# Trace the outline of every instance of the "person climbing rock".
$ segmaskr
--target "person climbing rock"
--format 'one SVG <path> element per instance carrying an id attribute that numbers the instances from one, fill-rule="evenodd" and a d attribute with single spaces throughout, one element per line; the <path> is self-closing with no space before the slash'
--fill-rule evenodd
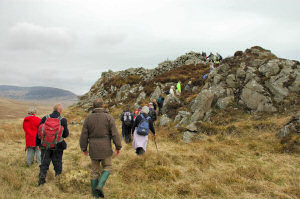
<path id="1" fill-rule="evenodd" d="M 122 147 L 120 137 L 117 129 L 115 123 L 114 119 L 104 108 L 104 104 L 102 99 L 96 99 L 93 103 L 93 109 L 92 113 L 88 115 L 84 122 L 80 138 L 80 147 L 85 156 L 90 156 L 91 162 L 91 183 L 92 195 L 97 198 L 98 197 L 104 198 L 103 188 L 108 178 L 112 171 L 112 157 L 113 153 L 111 141 L 112 140 L 116 148 L 116 154 L 119 155 Z M 101 175 L 100 174 L 100 162 L 103 168 Z"/>
<path id="2" fill-rule="evenodd" d="M 181 95 L 181 81 L 178 81 L 176 88 L 176 95 L 179 96 Z"/>
<path id="3" fill-rule="evenodd" d="M 163 98 L 161 94 L 157 100 L 158 108 L 158 115 L 161 115 L 162 113 L 162 109 L 164 101 L 164 96 Z"/>

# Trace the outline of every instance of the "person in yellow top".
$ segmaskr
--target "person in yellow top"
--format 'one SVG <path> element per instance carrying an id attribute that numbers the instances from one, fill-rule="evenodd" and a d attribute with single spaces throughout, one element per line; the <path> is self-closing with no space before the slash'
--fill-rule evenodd
<path id="1" fill-rule="evenodd" d="M 176 88 L 176 93 L 179 97 L 181 94 L 181 81 L 179 80 L 176 87 L 177 89 Z"/>

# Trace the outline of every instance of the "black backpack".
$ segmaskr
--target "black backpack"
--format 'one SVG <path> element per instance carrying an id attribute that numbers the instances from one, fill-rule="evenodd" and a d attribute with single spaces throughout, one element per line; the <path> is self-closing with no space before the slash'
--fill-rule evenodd
<path id="1" fill-rule="evenodd" d="M 149 117 L 150 115 L 151 119 L 153 122 L 156 121 L 157 117 L 156 115 L 156 111 L 152 108 L 150 108 L 149 113 Z"/>
<path id="2" fill-rule="evenodd" d="M 132 124 L 133 118 L 131 112 L 127 111 L 128 112 L 124 112 L 123 119 L 125 120 L 123 120 L 125 125 L 127 126 L 131 126 Z"/>

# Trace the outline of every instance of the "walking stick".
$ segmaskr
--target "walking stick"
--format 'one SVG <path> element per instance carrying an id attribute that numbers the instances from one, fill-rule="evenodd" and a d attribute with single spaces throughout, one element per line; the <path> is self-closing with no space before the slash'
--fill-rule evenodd
<path id="1" fill-rule="evenodd" d="M 156 138 L 154 136 L 154 141 L 156 148 L 158 154 L 158 149 L 156 141 Z"/>

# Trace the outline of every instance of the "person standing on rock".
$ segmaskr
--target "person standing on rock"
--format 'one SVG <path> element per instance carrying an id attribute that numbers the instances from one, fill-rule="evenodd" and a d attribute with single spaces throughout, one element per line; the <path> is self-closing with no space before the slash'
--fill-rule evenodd
<path id="1" fill-rule="evenodd" d="M 127 105 L 126 110 L 123 111 L 121 115 L 120 119 L 122 122 L 122 136 L 127 144 L 131 142 L 131 131 L 133 123 L 134 118 L 134 114 L 130 111 L 130 107 L 131 106 Z"/>
<path id="2" fill-rule="evenodd" d="M 180 96 L 181 94 L 181 81 L 178 81 L 177 85 L 176 88 L 177 86 L 176 92 L 177 96 Z"/>
<path id="3" fill-rule="evenodd" d="M 133 133 L 133 147 L 136 151 L 136 154 L 139 155 L 143 155 L 146 151 L 148 139 L 149 129 L 153 133 L 154 139 L 156 138 L 154 126 L 150 116 L 148 115 L 149 113 L 149 107 L 145 106 L 144 106 L 141 111 L 141 114 L 138 116 L 137 117 L 134 123 L 133 128 L 132 135 Z"/>
<path id="4" fill-rule="evenodd" d="M 161 115 L 162 113 L 162 109 L 164 101 L 164 96 L 163 98 L 161 94 L 157 100 L 158 108 L 158 115 Z"/>
<path id="5" fill-rule="evenodd" d="M 27 156 L 26 165 L 29 166 L 31 165 L 34 159 L 34 155 L 36 154 L 36 161 L 39 165 L 41 162 L 41 152 L 37 149 L 35 141 L 38 128 L 39 124 L 40 124 L 41 120 L 40 118 L 35 116 L 36 110 L 34 107 L 30 107 L 28 111 L 28 115 L 24 118 L 23 123 L 23 129 L 25 133 L 25 138 L 26 144 L 25 151 L 27 151 Z"/>
<path id="6" fill-rule="evenodd" d="M 46 175 L 49 168 L 50 162 L 52 161 L 54 168 L 56 177 L 62 173 L 62 162 L 63 152 L 67 147 L 67 143 L 63 140 L 69 136 L 69 131 L 67 125 L 67 120 L 63 117 L 61 115 L 63 108 L 61 104 L 56 104 L 53 109 L 53 113 L 43 117 L 39 126 L 38 131 L 36 138 L 36 146 L 38 146 L 41 151 L 41 157 L 42 159 L 40 167 L 39 181 L 38 184 L 39 186 L 45 183 Z"/>
<path id="7" fill-rule="evenodd" d="M 175 87 L 173 86 L 171 86 L 169 91 L 169 95 L 175 96 L 175 92 L 174 91 Z"/>
<path id="8" fill-rule="evenodd" d="M 93 103 L 93 112 L 87 116 L 84 122 L 80 138 L 80 147 L 83 152 L 85 156 L 90 156 L 91 160 L 91 183 L 92 193 L 94 197 L 99 197 L 104 198 L 103 188 L 108 178 L 112 171 L 112 157 L 113 153 L 111 139 L 116 147 L 116 154 L 119 155 L 122 147 L 120 137 L 117 129 L 115 123 L 114 119 L 104 108 L 104 104 L 102 99 L 96 99 Z M 101 175 L 100 174 L 100 162 L 103 168 Z"/>

